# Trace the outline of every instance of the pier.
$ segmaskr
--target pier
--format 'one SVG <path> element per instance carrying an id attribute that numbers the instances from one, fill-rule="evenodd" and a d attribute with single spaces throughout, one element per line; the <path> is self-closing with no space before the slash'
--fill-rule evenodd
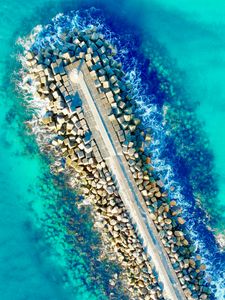
<path id="1" fill-rule="evenodd" d="M 46 105 L 46 110 L 42 109 L 42 115 L 38 120 L 39 129 L 36 133 L 39 141 L 44 141 L 42 146 L 55 160 L 51 167 L 55 173 L 66 173 L 68 179 L 75 183 L 71 186 L 81 193 L 86 201 L 91 204 L 94 226 L 101 234 L 103 251 L 108 258 L 118 263 L 121 267 L 120 280 L 131 299 L 157 300 L 210 299 L 209 285 L 204 278 L 205 265 L 200 262 L 200 257 L 193 252 L 184 224 L 185 220 L 181 216 L 181 211 L 174 200 L 169 199 L 168 194 L 158 176 L 154 174 L 151 159 L 145 152 L 145 145 L 151 142 L 151 134 L 143 126 L 136 112 L 136 103 L 132 95 L 132 85 L 125 77 L 121 63 L 115 60 L 116 49 L 93 27 L 85 31 L 74 30 L 73 32 L 62 34 L 59 49 L 50 47 L 40 50 L 35 49 L 26 53 L 26 65 L 27 79 L 24 83 L 24 89 L 39 101 L 45 100 L 41 106 Z"/>
<path id="2" fill-rule="evenodd" d="M 137 187 L 126 160 L 123 154 L 122 148 L 115 131 L 109 120 L 107 109 L 108 100 L 104 94 L 100 96 L 94 84 L 87 67 L 83 61 L 82 65 L 78 62 L 69 66 L 66 70 L 72 86 L 74 95 L 78 93 L 81 99 L 84 112 L 84 116 L 92 132 L 93 137 L 99 147 L 101 155 L 114 177 L 120 196 L 132 219 L 137 228 L 138 233 L 142 240 L 147 254 L 152 260 L 159 275 L 159 280 L 163 283 L 164 289 L 164 295 L 166 299 L 179 300 L 185 299 L 183 291 L 166 254 L 155 227 L 148 213 L 146 205 L 140 192 Z"/>

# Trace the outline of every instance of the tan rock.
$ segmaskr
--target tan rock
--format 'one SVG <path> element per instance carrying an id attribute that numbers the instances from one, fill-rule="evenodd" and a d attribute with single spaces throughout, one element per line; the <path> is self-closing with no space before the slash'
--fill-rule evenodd
<path id="1" fill-rule="evenodd" d="M 26 57 L 28 60 L 32 60 L 34 58 L 34 54 L 29 51 L 28 53 L 27 51 Z"/>
<path id="2" fill-rule="evenodd" d="M 150 164 L 151 163 L 151 159 L 152 158 L 148 157 L 146 159 L 146 164 Z"/>
<path id="3" fill-rule="evenodd" d="M 42 123 L 45 125 L 49 124 L 49 122 L 50 124 L 52 120 L 51 116 L 44 116 L 42 119 Z"/>
<path id="4" fill-rule="evenodd" d="M 137 284 L 138 284 L 138 286 L 143 288 L 144 286 L 145 288 L 144 282 L 141 280 L 139 280 Z"/>
<path id="5" fill-rule="evenodd" d="M 145 189 L 141 191 L 142 195 L 145 197 L 149 196 L 148 195 L 147 189 L 146 191 Z"/>
<path id="6" fill-rule="evenodd" d="M 183 225 L 185 222 L 185 220 L 183 218 L 179 217 L 177 219 L 179 224 Z"/>
<path id="7" fill-rule="evenodd" d="M 171 208 L 172 207 L 176 206 L 176 201 L 174 200 L 173 199 L 170 203 Z"/>
<path id="8" fill-rule="evenodd" d="M 108 81 L 104 81 L 103 84 L 103 88 L 107 89 L 111 86 L 110 85 Z"/>
<path id="9" fill-rule="evenodd" d="M 196 263 L 194 259 L 189 259 L 189 263 L 192 268 L 195 268 Z"/>
<path id="10" fill-rule="evenodd" d="M 125 114 L 124 117 L 124 119 L 126 122 L 130 122 L 131 120 L 131 115 L 129 115 Z"/>
<path id="11" fill-rule="evenodd" d="M 186 289 L 185 288 L 184 293 L 188 300 L 189 298 L 190 300 L 191 295 L 191 291 L 189 289 Z"/>
<path id="12" fill-rule="evenodd" d="M 167 203 L 164 207 L 164 212 L 167 213 L 169 212 L 169 205 Z"/>
<path id="13" fill-rule="evenodd" d="M 155 221 L 157 218 L 155 214 L 153 213 L 151 213 L 149 214 L 151 219 Z"/>
<path id="14" fill-rule="evenodd" d="M 176 237 L 183 237 L 183 232 L 179 231 L 175 231 L 174 234 Z"/>
<path id="15" fill-rule="evenodd" d="M 184 244 L 182 245 L 188 246 L 189 244 L 188 240 L 184 239 L 183 239 L 182 243 Z"/>
<path id="16" fill-rule="evenodd" d="M 203 272 L 206 268 L 206 265 L 205 264 L 202 264 L 201 263 L 200 268 Z"/>
<path id="17" fill-rule="evenodd" d="M 164 220 L 165 224 L 169 225 L 170 224 L 172 223 L 172 220 L 168 218 Z"/>
<path id="18" fill-rule="evenodd" d="M 155 196 L 158 198 L 162 197 L 161 196 L 161 192 L 157 192 L 156 194 L 155 192 Z"/>
<path id="19" fill-rule="evenodd" d="M 151 135 L 148 133 L 146 133 L 145 138 L 146 143 L 147 142 L 151 141 Z"/>
<path id="20" fill-rule="evenodd" d="M 110 225 L 115 226 L 117 223 L 118 222 L 114 219 L 111 219 L 110 221 Z"/>

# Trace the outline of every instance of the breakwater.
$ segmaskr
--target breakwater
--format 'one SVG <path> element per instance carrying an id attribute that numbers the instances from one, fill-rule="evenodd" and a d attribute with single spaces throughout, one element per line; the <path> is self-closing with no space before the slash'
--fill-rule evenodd
<path id="1" fill-rule="evenodd" d="M 37 121 L 40 128 L 39 137 L 47 137 L 44 141 L 52 139 L 51 144 L 45 143 L 45 147 L 51 151 L 56 159 L 54 166 L 55 172 L 62 172 L 68 168 L 82 191 L 90 201 L 95 210 L 94 217 L 98 216 L 97 224 L 105 234 L 105 241 L 107 241 L 112 253 L 116 253 L 120 258 L 129 291 L 132 295 L 137 295 L 151 299 L 160 299 L 162 292 L 153 271 L 154 267 L 144 255 L 144 251 L 124 206 L 117 192 L 113 181 L 95 142 L 90 138 L 91 132 L 83 115 L 82 107 L 79 103 L 79 98 L 71 97 L 70 90 L 64 67 L 77 60 L 85 60 L 98 92 L 105 95 L 110 105 L 111 114 L 109 119 L 118 135 L 124 154 L 136 184 L 144 199 L 150 215 L 156 227 L 169 258 L 184 290 L 186 297 L 190 299 L 207 299 L 210 292 L 204 280 L 204 265 L 200 264 L 199 257 L 196 258 L 191 248 L 187 233 L 183 227 L 184 221 L 179 215 L 180 211 L 175 202 L 169 199 L 161 181 L 157 179 L 151 166 L 151 158 L 145 155 L 145 144 L 151 142 L 151 136 L 141 124 L 137 116 L 133 113 L 135 106 L 135 101 L 130 97 L 131 85 L 123 80 L 124 74 L 120 64 L 111 57 L 116 54 L 115 49 L 106 41 L 102 35 L 92 30 L 88 31 L 75 31 L 71 33 L 66 33 L 61 35 L 62 48 L 47 48 L 40 53 L 32 50 L 26 54 L 27 81 L 26 86 L 28 91 L 34 87 L 35 97 L 47 104 L 45 114 Z M 114 207 L 120 209 L 115 219 L 110 212 Z M 118 237 L 110 233 L 119 224 L 123 229 L 116 230 Z M 135 250 L 124 251 L 131 245 Z M 144 260 L 138 265 L 138 257 Z M 109 173 L 107 182 L 105 173 Z M 129 240 L 130 234 L 134 239 Z"/>

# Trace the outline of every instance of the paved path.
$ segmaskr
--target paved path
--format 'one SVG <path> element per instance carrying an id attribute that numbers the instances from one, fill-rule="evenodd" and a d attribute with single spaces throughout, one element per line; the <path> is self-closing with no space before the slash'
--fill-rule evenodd
<path id="1" fill-rule="evenodd" d="M 164 296 L 166 299 L 175 300 L 185 299 L 182 288 L 172 267 L 168 257 L 162 244 L 154 224 L 149 215 L 147 207 L 141 194 L 137 187 L 127 162 L 123 154 L 121 145 L 115 132 L 107 116 L 108 108 L 107 100 L 104 95 L 100 96 L 95 87 L 86 65 L 79 66 L 76 64 L 67 70 L 70 81 L 75 93 L 78 91 L 83 103 L 85 117 L 92 132 L 94 138 L 104 159 L 115 178 L 116 183 L 120 196 L 134 223 L 147 255 L 151 258 L 158 274 L 160 282 L 163 284 Z M 79 67 L 79 72 L 76 71 Z"/>

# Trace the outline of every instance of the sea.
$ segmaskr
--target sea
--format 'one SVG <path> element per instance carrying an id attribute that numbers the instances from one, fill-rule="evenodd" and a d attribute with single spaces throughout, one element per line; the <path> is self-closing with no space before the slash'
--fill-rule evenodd
<path id="1" fill-rule="evenodd" d="M 109 279 L 120 271 L 116 265 L 106 259 L 101 260 L 101 243 L 99 235 L 93 228 L 92 219 L 88 207 L 77 208 L 76 204 L 82 203 L 80 197 L 66 185 L 66 178 L 51 173 L 51 159 L 41 152 L 36 140 L 27 126 L 27 122 L 35 112 L 29 109 L 20 89 L 22 78 L 20 58 L 24 48 L 28 46 L 31 32 L 42 32 L 36 38 L 34 47 L 44 47 L 46 41 L 55 42 L 59 33 L 66 28 L 70 30 L 75 27 L 86 28 L 91 25 L 97 26 L 116 46 L 118 50 L 117 58 L 122 61 L 126 73 L 133 86 L 133 95 L 138 105 L 138 114 L 152 135 L 152 142 L 147 150 L 151 155 L 154 168 L 165 184 L 171 198 L 176 200 L 182 208 L 184 217 L 196 251 L 202 256 L 215 298 L 220 300 L 225 299 L 225 118 L 225 19 L 225 3 L 221 0 L 107 0 L 62 1 L 58 0 L 0 1 L 0 55 L 0 196 L 0 300 L 57 300 L 114 299 L 127 299 L 120 288 L 116 290 L 108 286 Z"/>

